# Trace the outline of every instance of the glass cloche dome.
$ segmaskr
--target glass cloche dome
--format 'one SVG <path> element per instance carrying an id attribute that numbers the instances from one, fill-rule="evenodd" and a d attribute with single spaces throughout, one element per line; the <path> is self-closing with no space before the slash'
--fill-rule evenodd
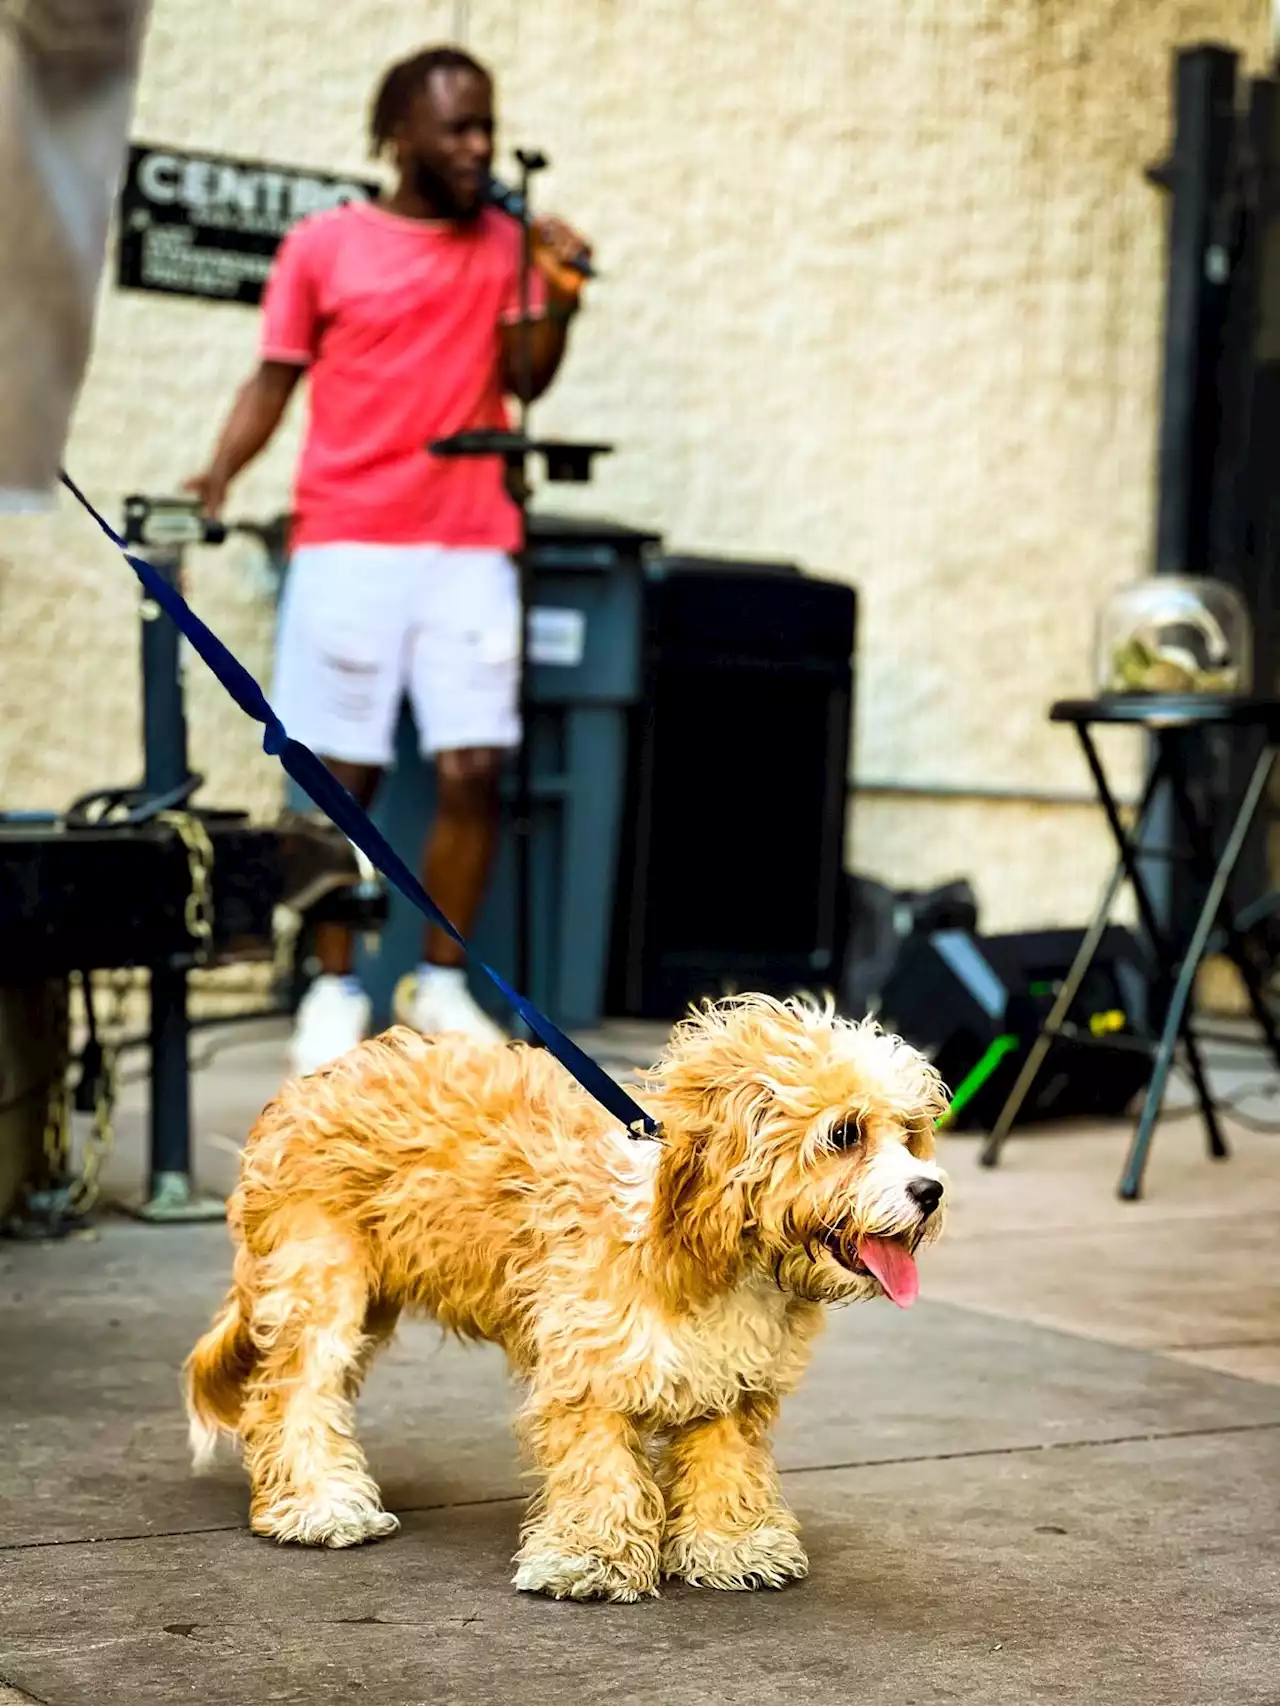
<path id="1" fill-rule="evenodd" d="M 1249 615 L 1239 595 L 1227 584 L 1210 578 L 1161 575 L 1117 589 L 1103 606 L 1097 622 L 1096 689 L 1100 696 L 1143 693 L 1241 695 L 1252 691 L 1252 630 Z"/>

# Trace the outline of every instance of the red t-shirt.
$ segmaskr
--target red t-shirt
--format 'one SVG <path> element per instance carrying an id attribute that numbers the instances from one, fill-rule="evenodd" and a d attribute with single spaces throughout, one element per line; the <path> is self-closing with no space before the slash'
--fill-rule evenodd
<path id="1" fill-rule="evenodd" d="M 294 486 L 294 545 L 340 542 L 436 545 L 514 550 L 519 547 L 519 513 L 506 491 L 498 457 L 447 459 L 430 454 L 428 441 L 465 430 L 509 425 L 500 375 L 500 325 L 519 316 L 520 228 L 502 214 L 487 208 L 471 228 L 404 218 L 371 203 L 354 202 L 304 218 L 281 243 L 265 292 L 260 354 L 265 359 L 309 367 L 309 417 Z M 536 270 L 531 281 L 531 309 L 543 311 L 546 291 Z"/>

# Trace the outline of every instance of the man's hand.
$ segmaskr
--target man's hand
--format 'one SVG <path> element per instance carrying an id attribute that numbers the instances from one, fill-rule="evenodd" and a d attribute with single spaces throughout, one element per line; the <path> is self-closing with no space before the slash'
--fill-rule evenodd
<path id="1" fill-rule="evenodd" d="M 572 267 L 572 263 L 580 257 L 589 259 L 592 252 L 588 241 L 564 221 L 553 217 L 540 217 L 534 221 L 532 231 L 534 261 L 547 282 L 551 298 L 565 305 L 576 305 L 584 282 L 583 275 Z"/>
<path id="2" fill-rule="evenodd" d="M 225 477 L 214 468 L 183 481 L 181 489 L 191 493 L 199 499 L 204 514 L 212 520 L 220 517 L 226 501 L 228 483 Z"/>
<path id="3" fill-rule="evenodd" d="M 590 258 L 590 247 L 585 238 L 562 220 L 546 217 L 535 220 L 531 228 L 533 260 L 546 284 L 547 314 L 533 316 L 529 322 L 515 321 L 502 327 L 502 384 L 508 393 L 530 402 L 543 394 L 554 378 L 565 351 L 569 325 L 578 308 L 584 276 L 572 266 L 573 261 Z"/>

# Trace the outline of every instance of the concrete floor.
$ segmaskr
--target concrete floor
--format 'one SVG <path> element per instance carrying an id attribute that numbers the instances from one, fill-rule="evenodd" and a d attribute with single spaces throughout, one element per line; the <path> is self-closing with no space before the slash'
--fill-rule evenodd
<path id="1" fill-rule="evenodd" d="M 514 1401 L 496 1355 L 444 1344 L 425 1326 L 406 1331 L 369 1381 L 361 1431 L 401 1535 L 350 1554 L 278 1550 L 247 1535 L 243 1480 L 232 1462 L 197 1480 L 186 1466 L 176 1369 L 225 1282 L 229 1258 L 224 1227 L 156 1228 L 104 1217 L 96 1238 L 46 1246 L 0 1245 L 0 1702 L 34 1700 L 47 1706 L 356 1701 L 389 1706 L 458 1702 L 838 1702 L 1276 1706 L 1280 1679 L 1280 1139 L 1229 1126 L 1234 1159 L 1211 1165 L 1193 1119 L 1162 1126 L 1142 1204 L 1114 1199 L 1127 1129 L 1016 1133 L 999 1172 L 979 1170 L 971 1137 L 946 1141 L 956 1203 L 949 1236 L 923 1266 L 923 1301 L 906 1316 L 882 1304 L 834 1315 L 810 1377 L 784 1417 L 778 1455 L 811 1552 L 810 1581 L 780 1595 L 717 1595 L 676 1587 L 642 1607 L 573 1607 L 523 1599 L 508 1586 L 522 1487 L 506 1421 Z M 280 1038 L 269 1031 L 228 1048 L 197 1081 L 198 1169 L 207 1187 L 228 1188 L 237 1140 L 280 1076 Z M 136 1194 L 143 1173 L 141 1104 L 131 1092 L 108 1181 L 113 1192 Z M 599 1044 L 615 1065 L 643 1057 L 652 1038 L 615 1030 Z"/>

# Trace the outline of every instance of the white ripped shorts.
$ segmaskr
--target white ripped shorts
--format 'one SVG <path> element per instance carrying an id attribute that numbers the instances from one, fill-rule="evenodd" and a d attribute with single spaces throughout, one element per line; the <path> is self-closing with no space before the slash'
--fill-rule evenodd
<path id="1" fill-rule="evenodd" d="M 473 747 L 509 749 L 519 744 L 520 607 L 517 570 L 509 556 L 497 550 L 337 543 L 299 548 L 290 562 L 279 618 L 272 700 L 287 732 L 323 758 L 383 767 L 391 762 L 402 698 L 408 693 L 424 755 Z"/>

